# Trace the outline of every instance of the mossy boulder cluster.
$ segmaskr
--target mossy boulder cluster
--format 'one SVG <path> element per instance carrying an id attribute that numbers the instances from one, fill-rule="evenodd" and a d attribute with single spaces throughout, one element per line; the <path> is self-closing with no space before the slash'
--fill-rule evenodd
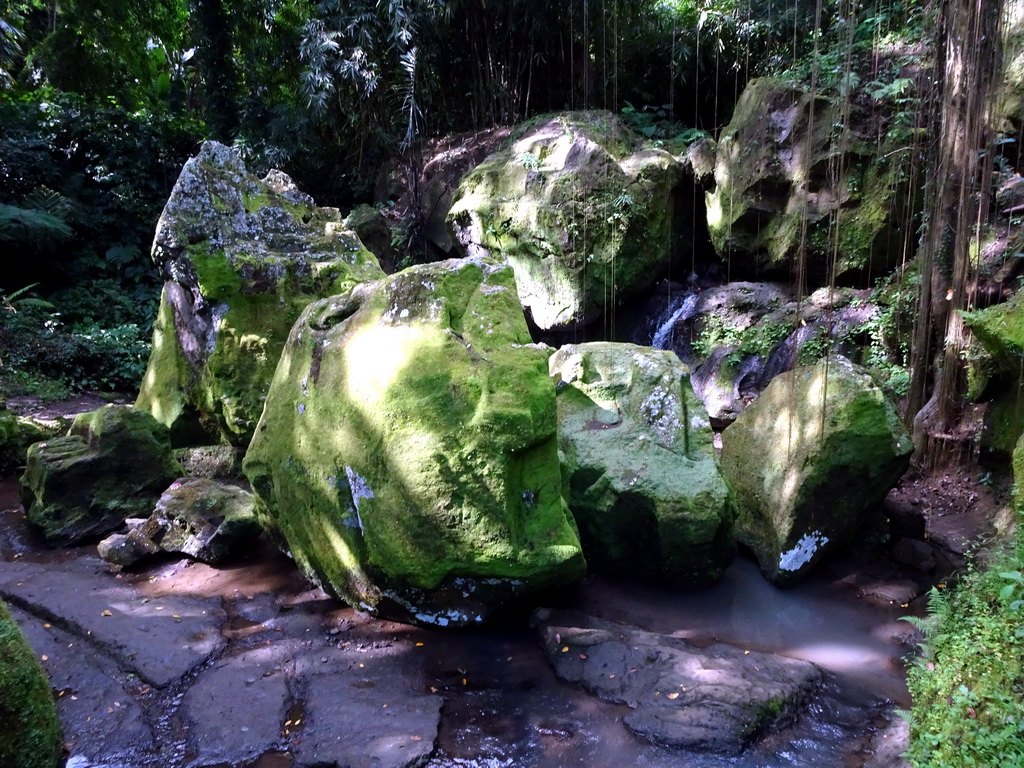
<path id="1" fill-rule="evenodd" d="M 12 768 L 57 768 L 61 763 L 63 744 L 60 726 L 49 682 L 39 662 L 4 603 L 0 600 L 0 725 L 0 765 Z"/>
<path id="2" fill-rule="evenodd" d="M 182 473 L 182 467 L 173 459 L 168 429 L 147 413 L 128 406 L 110 405 L 79 416 L 73 422 L 68 435 L 33 444 L 28 451 L 26 469 L 20 481 L 28 518 L 42 529 L 48 543 L 61 546 L 73 545 L 115 530 L 128 517 L 148 517 L 163 490 Z"/>
<path id="3" fill-rule="evenodd" d="M 780 586 L 794 583 L 829 552 L 847 543 L 865 520 L 866 513 L 875 507 L 907 468 L 913 443 L 896 411 L 865 370 L 838 356 L 831 356 L 812 366 L 802 366 L 775 378 L 755 403 L 742 413 L 724 434 L 720 468 L 734 490 L 739 509 L 737 539 L 752 549 L 766 577 Z"/>
<path id="4" fill-rule="evenodd" d="M 614 572 L 648 577 L 683 586 L 696 586 L 716 580 L 733 557 L 733 509 L 729 491 L 718 469 L 708 415 L 689 385 L 688 373 L 674 353 L 630 344 L 598 342 L 564 346 L 550 358 L 550 369 L 558 390 L 559 438 L 565 488 L 590 564 Z"/>
<path id="5" fill-rule="evenodd" d="M 896 264 L 903 239 L 898 235 L 906 203 L 899 190 L 904 153 L 887 154 L 878 144 L 877 120 L 857 112 L 843 114 L 843 105 L 779 78 L 755 78 L 748 83 L 717 145 L 714 190 L 707 193 L 707 216 L 712 241 L 719 256 L 728 257 L 734 269 L 742 263 L 759 271 L 788 274 L 802 248 L 806 248 L 808 275 L 831 280 L 848 273 L 881 274 Z"/>
<path id="6" fill-rule="evenodd" d="M 354 233 L 344 230 L 338 209 L 318 208 L 285 174 L 273 170 L 261 181 L 248 172 L 235 150 L 210 141 L 185 165 L 157 225 L 152 254 L 165 279 L 150 360 L 136 405 L 172 429 L 176 444 L 210 442 L 209 438 L 245 446 L 263 409 L 263 399 L 289 331 L 308 301 L 344 292 L 357 282 L 383 276 L 377 261 Z"/>
<path id="7" fill-rule="evenodd" d="M 610 112 L 580 112 L 555 115 L 521 129 L 508 147 L 490 156 L 462 179 L 447 218 L 456 238 L 471 256 L 498 255 L 514 267 L 520 300 L 540 329 L 570 328 L 596 318 L 603 308 L 650 285 L 668 265 L 672 231 L 672 191 L 683 175 L 684 164 L 663 149 L 641 148 L 640 139 Z"/>
<path id="8" fill-rule="evenodd" d="M 445 626 L 480 622 L 501 602 L 581 576 L 585 566 L 575 526 L 562 497 L 556 439 L 555 393 L 547 371 L 548 351 L 532 345 L 510 267 L 491 260 L 469 259 L 421 266 L 310 305 L 293 328 L 267 397 L 266 407 L 243 465 L 272 528 L 280 532 L 304 572 L 355 606 L 396 618 Z"/>
<path id="9" fill-rule="evenodd" d="M 189 465 L 209 476 L 234 474 L 238 455 L 256 497 L 256 517 L 289 551 L 308 577 L 358 608 L 393 619 L 446 626 L 481 622 L 502 605 L 580 577 L 585 555 L 599 568 L 690 586 L 716 581 L 733 557 L 735 506 L 727 479 L 739 492 L 739 539 L 755 549 L 770 579 L 791 582 L 834 544 L 848 538 L 866 507 L 881 497 L 905 465 L 909 442 L 880 392 L 844 359 L 778 379 L 728 433 L 725 479 L 720 473 L 707 412 L 692 390 L 689 371 L 672 352 L 620 343 L 578 344 L 556 350 L 532 342 L 523 306 L 543 328 L 564 328 L 592 317 L 620 290 L 648 285 L 669 252 L 672 192 L 683 164 L 663 151 L 646 149 L 608 113 L 571 113 L 522 128 L 509 148 L 487 159 L 464 179 L 450 217 L 473 256 L 409 268 L 388 278 L 335 210 L 318 208 L 280 172 L 255 180 L 231 149 L 209 142 L 186 165 L 158 225 L 153 255 L 167 276 L 149 366 L 136 407 L 110 406 L 76 418 L 69 435 L 33 445 L 22 482 L 29 516 L 53 544 L 72 544 L 132 524 L 102 544 L 104 555 L 123 565 L 162 549 L 216 563 L 230 548 L 230 539 L 256 533 L 248 495 L 210 480 L 175 480 L 185 474 L 171 450 L 175 442 L 190 444 Z M 713 302 L 706 313 L 722 319 L 728 301 Z"/>

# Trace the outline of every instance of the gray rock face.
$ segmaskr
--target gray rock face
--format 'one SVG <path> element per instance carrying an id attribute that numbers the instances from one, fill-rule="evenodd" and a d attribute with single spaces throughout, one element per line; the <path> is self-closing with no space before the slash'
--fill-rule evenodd
<path id="1" fill-rule="evenodd" d="M 728 488 L 718 469 L 708 415 L 689 385 L 688 371 L 673 353 L 629 344 L 597 342 L 563 346 L 548 361 L 557 392 L 560 455 L 568 488 L 569 505 L 579 528 L 588 563 L 613 571 L 655 578 L 686 586 L 712 583 L 731 561 L 733 508 Z"/>
<path id="2" fill-rule="evenodd" d="M 168 430 L 147 413 L 122 405 L 110 405 L 76 417 L 68 435 L 34 444 L 29 450 L 26 471 L 20 479 L 29 520 L 41 527 L 50 545 L 70 545 L 100 536 L 118 527 L 126 518 L 149 515 L 162 489 L 183 472 L 172 456 Z"/>
<path id="3" fill-rule="evenodd" d="M 891 153 L 888 146 L 877 147 L 877 129 L 864 130 L 872 117 L 858 110 L 843 115 L 840 104 L 781 79 L 764 77 L 751 79 L 738 101 L 729 125 L 723 130 L 716 147 L 715 189 L 707 194 L 708 226 L 714 246 L 724 259 L 727 255 L 734 267 L 744 262 L 753 269 L 789 271 L 802 243 L 808 249 L 804 267 L 815 277 L 832 279 L 845 273 L 869 271 L 880 275 L 897 262 L 902 237 L 897 233 L 908 206 L 899 181 L 906 153 Z"/>
<path id="4" fill-rule="evenodd" d="M 19 607 L 31 606 L 33 614 L 46 616 L 51 622 L 86 638 L 152 686 L 164 686 L 179 679 L 223 648 L 225 641 L 219 630 L 222 613 L 219 600 L 211 599 L 169 597 L 151 601 L 137 599 L 137 592 L 128 586 L 112 580 L 105 564 L 94 558 L 83 558 L 59 567 L 22 562 L 0 564 L 0 596 Z"/>
<path id="5" fill-rule="evenodd" d="M 296 768 L 316 768 L 327 765 L 345 766 L 349 768 L 417 768 L 426 764 L 433 751 L 443 699 L 435 695 L 409 694 L 397 696 L 382 705 L 381 693 L 361 683 L 358 675 L 347 672 L 311 675 L 306 684 L 307 715 L 312 730 L 297 748 Z"/>
<path id="6" fill-rule="evenodd" d="M 256 518 L 255 501 L 252 494 L 237 487 L 202 478 L 185 478 L 174 482 L 161 496 L 152 515 L 144 521 L 133 521 L 127 534 L 115 534 L 99 543 L 99 554 L 104 559 L 120 565 L 131 565 L 143 557 L 161 552 L 178 553 L 203 562 L 214 564 L 222 562 L 242 545 L 252 540 L 261 533 L 262 527 Z"/>
<path id="7" fill-rule="evenodd" d="M 879 307 L 870 301 L 870 291 L 845 288 L 822 289 L 800 298 L 784 285 L 771 283 L 733 282 L 697 290 L 693 287 L 679 290 L 652 324 L 636 335 L 638 341 L 675 352 L 690 369 L 692 387 L 715 422 L 731 422 L 775 377 L 802 362 L 814 362 L 826 347 L 844 354 L 861 353 L 860 344 L 848 341 L 879 314 Z"/>
<path id="8" fill-rule="evenodd" d="M 189 688 L 182 700 L 182 713 L 191 725 L 191 736 L 196 743 L 202 745 L 202 757 L 192 762 L 192 766 L 207 766 L 255 759 L 278 744 L 280 731 L 286 719 L 289 697 L 287 678 L 278 665 L 260 656 L 258 651 L 229 657 L 220 661 Z"/>
<path id="9" fill-rule="evenodd" d="M 228 445 L 212 445 L 178 449 L 174 453 L 176 458 L 190 477 L 241 479 L 243 476 L 241 467 L 244 451 L 234 446 Z"/>
<path id="10" fill-rule="evenodd" d="M 231 597 L 206 598 L 194 593 L 227 576 L 201 565 L 153 576 L 157 582 L 176 581 L 169 592 L 148 596 L 92 557 L 80 556 L 66 563 L 0 562 L 0 596 L 12 601 L 14 615 L 51 680 L 72 768 L 206 768 L 260 764 L 269 756 L 288 754 L 288 764 L 308 768 L 327 766 L 406 768 L 423 765 L 436 746 L 441 697 L 422 693 L 423 663 L 413 640 L 374 627 L 355 637 L 352 620 L 337 620 L 338 605 L 296 578 L 287 588 L 300 591 L 274 595 L 247 581 L 262 569 L 260 565 L 242 572 Z"/>
<path id="11" fill-rule="evenodd" d="M 17 608 L 12 612 L 37 655 L 45 659 L 44 664 L 52 689 L 60 692 L 57 704 L 67 749 L 83 766 L 126 766 L 147 764 L 158 756 L 152 732 L 145 724 L 145 712 L 133 695 L 138 687 L 125 680 L 117 665 L 110 659 L 82 641 L 81 637 Z"/>
<path id="12" fill-rule="evenodd" d="M 796 716 L 822 680 L 820 669 L 808 662 L 716 644 L 700 649 L 675 638 L 601 620 L 576 612 L 539 609 L 531 619 L 546 655 L 560 679 L 579 684 L 602 699 L 628 705 L 631 709 L 624 722 L 636 734 L 669 746 L 729 755 L 738 754 L 753 737 Z"/>

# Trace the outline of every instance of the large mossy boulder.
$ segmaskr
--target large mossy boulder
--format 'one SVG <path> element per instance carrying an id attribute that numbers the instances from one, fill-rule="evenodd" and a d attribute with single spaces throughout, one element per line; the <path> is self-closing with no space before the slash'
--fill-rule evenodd
<path id="1" fill-rule="evenodd" d="M 842 104 L 790 82 L 774 78 L 755 78 L 748 83 L 717 145 L 714 189 L 706 194 L 709 232 L 717 253 L 737 267 L 753 268 L 765 274 L 789 274 L 806 247 L 805 272 L 815 278 L 833 279 L 846 274 L 880 275 L 898 261 L 904 239 L 897 231 L 906 217 L 906 201 L 900 185 L 907 152 L 888 153 L 884 143 L 879 147 L 877 129 L 886 120 L 880 115 L 865 113 L 855 104 L 847 115 Z"/>
<path id="2" fill-rule="evenodd" d="M 811 366 L 803 366 L 776 377 L 760 396 L 724 433 L 720 467 L 735 493 L 739 511 L 736 539 L 752 549 L 765 576 L 778 585 L 794 584 L 828 552 L 846 544 L 907 468 L 912 450 L 912 441 L 896 410 L 864 369 L 839 356 L 830 356 Z"/>
<path id="3" fill-rule="evenodd" d="M 715 582 L 732 558 L 734 547 L 732 536 L 733 507 L 728 489 L 718 469 L 708 415 L 689 385 L 687 370 L 673 352 L 613 342 L 598 342 L 564 346 L 550 358 L 550 372 L 557 384 L 559 440 L 565 487 L 589 564 L 615 572 L 660 579 L 683 587 Z"/>
<path id="4" fill-rule="evenodd" d="M 500 603 L 535 590 L 573 580 L 585 570 L 578 535 L 562 496 L 557 454 L 555 392 L 547 372 L 547 350 L 532 345 L 510 267 L 489 260 L 469 259 L 413 267 L 379 282 L 359 285 L 345 294 L 311 304 L 293 328 L 243 466 L 269 520 L 306 574 L 353 605 L 382 616 L 427 624 L 458 625 L 481 621 Z"/>
<path id="5" fill-rule="evenodd" d="M 338 210 L 318 207 L 283 173 L 273 170 L 262 181 L 248 172 L 236 151 L 209 141 L 185 164 L 157 225 L 152 254 L 165 279 L 149 364 L 136 405 L 170 427 L 176 444 L 202 444 L 214 439 L 246 446 L 263 407 L 263 400 L 290 328 L 309 301 L 343 292 L 358 282 L 383 276 L 377 261 L 354 233 L 344 230 Z"/>
<path id="6" fill-rule="evenodd" d="M 594 319 L 605 306 L 648 287 L 668 265 L 673 227 L 673 189 L 683 176 L 683 164 L 663 149 L 642 149 L 638 138 L 610 112 L 572 112 L 546 118 L 519 130 L 508 147 L 490 156 L 463 179 L 447 216 L 456 238 L 472 256 L 489 255 L 504 257 L 514 267 L 520 299 L 540 329 L 568 328 Z"/>
<path id="7" fill-rule="evenodd" d="M 169 430 L 146 412 L 125 405 L 109 405 L 95 411 L 77 415 L 67 435 L 36 443 L 29 448 L 26 468 L 21 480 L 23 497 L 29 520 L 41 527 L 48 543 L 60 546 L 73 545 L 112 531 L 128 517 L 148 517 L 164 489 L 184 472 L 172 455 Z"/>
<path id="8" fill-rule="evenodd" d="M 11 768 L 56 768 L 62 764 L 63 743 L 60 726 L 49 682 L 38 660 L 4 603 L 0 600 L 0 765 Z"/>

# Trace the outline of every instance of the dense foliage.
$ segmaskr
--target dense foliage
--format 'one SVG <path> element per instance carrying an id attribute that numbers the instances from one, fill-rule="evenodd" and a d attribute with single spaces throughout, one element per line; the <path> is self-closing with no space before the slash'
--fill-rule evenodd
<path id="1" fill-rule="evenodd" d="M 915 768 L 956 768 L 1024 765 L 1024 723 L 1019 705 L 1024 694 L 1024 575 L 1024 550 L 1018 548 L 1002 556 L 987 569 L 971 572 L 954 590 L 934 589 L 931 594 L 929 618 L 923 625 L 927 640 L 925 656 L 910 669 L 909 685 L 915 704 L 911 717 L 912 746 L 908 756 Z"/>
<path id="2" fill-rule="evenodd" d="M 205 137 L 235 144 L 256 171 L 282 167 L 322 203 L 340 205 L 370 199 L 378 171 L 389 158 L 431 135 L 511 123 L 547 110 L 584 107 L 622 108 L 638 130 L 654 138 L 696 129 L 712 132 L 728 119 L 732 102 L 747 77 L 782 65 L 810 49 L 809 27 L 820 4 L 799 0 L 779 11 L 770 0 L 560 0 L 554 4 L 520 0 L 496 5 L 477 0 L 360 0 L 356 2 L 279 0 L 15 0 L 6 5 L 0 34 L 0 244 L 11 254 L 0 279 L 0 296 L 20 300 L 3 302 L 0 381 L 3 392 L 46 391 L 53 395 L 82 385 L 133 388 L 145 351 L 160 279 L 146 256 L 155 222 L 181 165 Z M 824 27 L 834 22 L 833 3 L 825 3 Z M 34 295 L 49 303 L 25 304 Z"/>

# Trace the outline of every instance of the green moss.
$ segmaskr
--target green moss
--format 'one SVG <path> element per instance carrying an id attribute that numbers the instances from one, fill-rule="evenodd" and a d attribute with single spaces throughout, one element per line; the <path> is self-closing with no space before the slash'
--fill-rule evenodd
<path id="1" fill-rule="evenodd" d="M 996 363 L 1004 370 L 1015 375 L 1019 373 L 1024 353 L 1024 290 L 1023 288 L 1007 301 L 982 310 L 961 312 L 964 321 L 977 338 L 992 355 Z"/>
<path id="2" fill-rule="evenodd" d="M 731 560 L 733 509 L 729 491 L 717 468 L 707 413 L 692 392 L 685 369 L 673 353 L 627 344 L 597 342 L 563 347 L 550 358 L 549 369 L 558 386 L 559 442 L 567 498 L 580 530 L 589 562 L 605 570 L 649 577 L 691 587 L 715 582 Z"/>
<path id="3" fill-rule="evenodd" d="M 21 483 L 28 518 L 42 529 L 49 544 L 68 545 L 97 537 L 118 527 L 126 517 L 148 517 L 160 494 L 184 470 L 172 457 L 168 430 L 147 413 L 125 406 L 112 405 L 77 416 L 68 435 L 37 443 L 30 447 Z"/>
<path id="4" fill-rule="evenodd" d="M 272 383 L 263 417 L 245 461 L 245 471 L 276 529 L 285 537 L 298 563 L 352 603 L 377 610 L 387 601 L 407 605 L 444 605 L 436 595 L 455 579 L 467 580 L 463 592 L 479 594 L 489 579 L 522 583 L 514 592 L 578 575 L 583 564 L 576 536 L 561 498 L 554 431 L 554 392 L 547 378 L 545 352 L 532 348 L 509 268 L 467 260 L 412 268 L 386 280 L 310 305 L 294 328 Z M 467 619 L 450 616 L 445 620 L 463 624 Z M 452 604 L 468 604 L 465 595 Z"/>
<path id="5" fill-rule="evenodd" d="M 63 746 L 60 725 L 46 675 L 4 603 L 0 600 L 0 723 L 0 765 L 16 768 L 57 768 L 61 761 Z"/>
<path id="6" fill-rule="evenodd" d="M 846 543 L 863 521 L 863 514 L 878 504 L 907 466 L 912 445 L 898 414 L 867 374 L 844 359 L 835 356 L 777 377 L 750 408 L 743 412 L 725 433 L 721 462 L 723 472 L 734 491 L 741 512 L 737 525 L 737 539 L 753 549 L 765 574 L 776 583 L 792 583 L 831 549 Z"/>
<path id="7" fill-rule="evenodd" d="M 448 218 L 471 255 L 483 251 L 506 258 L 516 271 L 521 300 L 542 328 L 572 325 L 590 319 L 607 304 L 649 285 L 668 256 L 671 236 L 670 193 L 681 172 L 680 164 L 665 151 L 647 150 L 628 154 L 636 145 L 635 136 L 610 113 L 572 113 L 531 124 L 508 148 L 488 158 L 462 180 Z"/>
<path id="8" fill-rule="evenodd" d="M 205 443 L 213 439 L 246 446 L 261 412 L 269 382 L 291 326 L 309 301 L 347 290 L 359 282 L 384 276 L 375 258 L 352 233 L 341 230 L 337 210 L 316 208 L 282 173 L 274 172 L 263 182 L 248 174 L 237 155 L 224 146 L 209 143 L 185 166 L 158 226 L 154 253 L 171 279 L 164 291 L 154 335 L 153 350 L 136 405 L 173 429 L 177 445 Z"/>
<path id="9" fill-rule="evenodd" d="M 186 411 L 186 392 L 189 387 L 191 374 L 177 337 L 174 319 L 174 309 L 168 298 L 165 285 L 154 327 L 150 358 L 135 407 L 152 415 L 157 421 L 173 430 L 182 431 L 186 420 L 182 418 Z"/>

